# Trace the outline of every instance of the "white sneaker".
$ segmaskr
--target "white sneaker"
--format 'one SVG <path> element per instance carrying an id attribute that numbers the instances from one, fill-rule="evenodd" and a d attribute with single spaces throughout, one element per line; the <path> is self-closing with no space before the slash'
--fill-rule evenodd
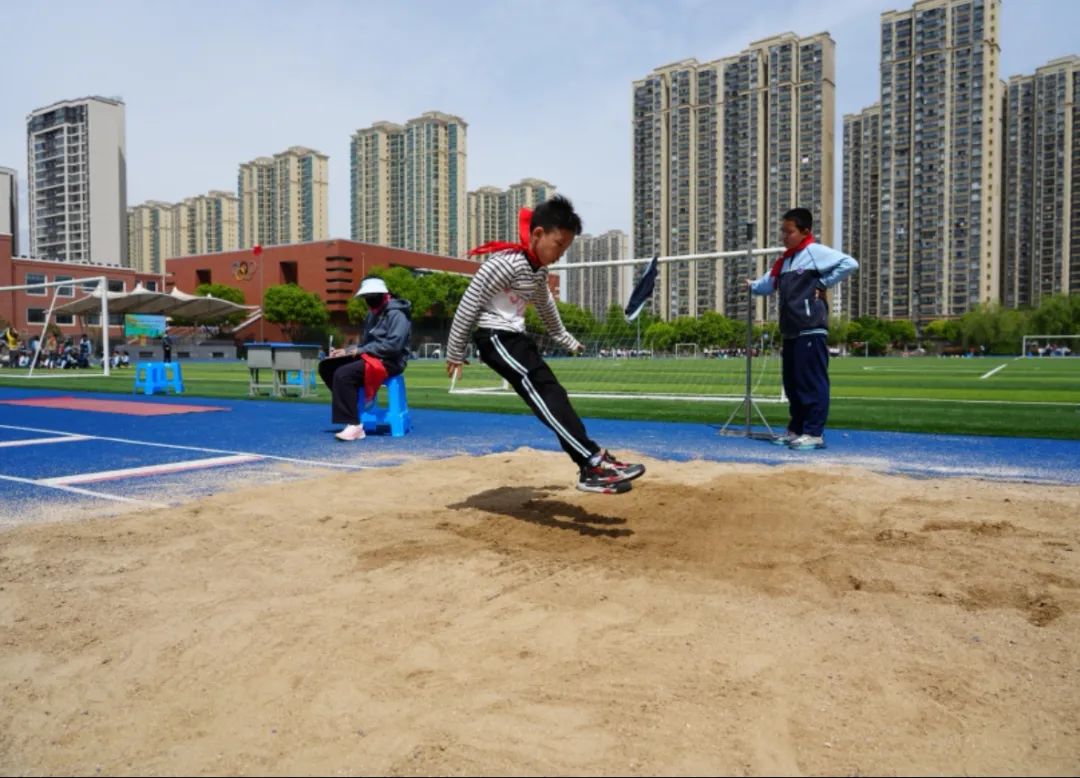
<path id="1" fill-rule="evenodd" d="M 819 436 L 813 436 L 804 434 L 797 437 L 787 445 L 792 450 L 805 450 L 824 449 L 826 446 L 823 437 Z"/>
<path id="2" fill-rule="evenodd" d="M 349 424 L 342 430 L 334 435 L 339 440 L 347 442 L 363 439 L 366 437 L 364 429 L 362 425 L 353 425 Z"/>
<path id="3" fill-rule="evenodd" d="M 789 430 L 785 430 L 784 434 L 777 435 L 772 438 L 770 442 L 775 445 L 783 446 L 787 446 L 799 436 Z"/>

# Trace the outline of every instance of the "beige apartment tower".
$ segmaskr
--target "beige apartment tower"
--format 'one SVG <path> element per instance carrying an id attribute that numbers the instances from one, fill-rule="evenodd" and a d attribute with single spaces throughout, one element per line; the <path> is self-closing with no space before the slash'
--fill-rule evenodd
<path id="1" fill-rule="evenodd" d="M 160 274 L 164 272 L 165 260 L 173 256 L 174 244 L 173 226 L 174 204 L 158 201 L 148 201 L 142 204 L 129 208 L 127 213 L 129 266 L 138 272 Z"/>
<path id="2" fill-rule="evenodd" d="M 1080 58 L 1074 55 L 1050 61 L 1030 75 L 1012 76 L 1007 83 L 1005 106 L 1005 155 L 1001 287 L 1001 300 L 1004 307 L 1038 306 L 1048 296 L 1080 293 L 1080 113 Z"/>
<path id="3" fill-rule="evenodd" d="M 468 205 L 465 174 L 467 125 L 460 117 L 433 111 L 410 120 L 404 126 L 380 121 L 353 134 L 351 146 L 351 205 L 352 239 L 445 256 L 464 256 L 468 249 Z"/>
<path id="4" fill-rule="evenodd" d="M 565 288 L 566 301 L 589 311 L 600 320 L 604 320 L 611 305 L 624 306 L 629 296 L 633 269 L 629 266 L 617 266 L 591 269 L 565 270 L 562 275 L 562 283 Z M 565 264 L 582 264 L 629 259 L 629 239 L 627 234 L 620 230 L 612 230 L 598 236 L 583 234 L 574 240 L 566 254 Z"/>
<path id="5" fill-rule="evenodd" d="M 97 97 L 61 101 L 34 111 L 27 118 L 27 140 L 30 252 L 33 257 L 66 261 L 92 262 L 104 265 L 126 266 L 128 249 L 126 186 L 125 106 L 121 100 Z"/>
<path id="6" fill-rule="evenodd" d="M 879 273 L 878 249 L 880 237 L 879 219 L 881 186 L 880 171 L 881 110 L 877 103 L 857 113 L 843 116 L 843 208 L 842 245 L 844 252 L 858 259 L 860 263 L 859 271 L 844 281 L 833 294 L 840 297 L 840 311 L 845 318 L 852 319 L 867 315 L 879 318 L 882 295 Z"/>
<path id="7" fill-rule="evenodd" d="M 467 125 L 460 117 L 433 111 L 407 122 L 404 133 L 404 249 L 452 257 L 461 257 L 467 253 L 466 144 Z"/>
<path id="8" fill-rule="evenodd" d="M 389 122 L 377 122 L 369 128 L 358 130 L 351 138 L 351 239 L 378 245 L 401 247 L 404 243 L 404 126 Z"/>
<path id="9" fill-rule="evenodd" d="M 319 152 L 299 145 L 270 157 L 261 157 L 240 165 L 238 180 L 239 222 L 239 240 L 242 247 L 308 242 L 328 238 L 328 156 Z"/>
<path id="10" fill-rule="evenodd" d="M 505 233 L 506 192 L 494 186 L 485 186 L 467 194 L 468 211 L 467 215 L 468 225 L 468 250 L 483 244 L 495 240 L 507 240 Z"/>
<path id="11" fill-rule="evenodd" d="M 0 166 L 0 234 L 8 234 L 12 236 L 12 256 L 19 256 L 19 227 L 18 214 L 19 208 L 17 178 L 17 172 L 13 169 Z"/>
<path id="12" fill-rule="evenodd" d="M 241 248 L 238 240 L 240 204 L 238 196 L 230 192 L 211 190 L 208 194 L 190 197 L 172 207 L 173 256 L 184 256 L 236 250 Z"/>
<path id="13" fill-rule="evenodd" d="M 788 32 L 754 43 L 737 55 L 702 64 L 692 58 L 661 67 L 633 85 L 633 243 L 636 256 L 670 256 L 776 246 L 783 212 L 795 206 L 808 207 L 815 215 L 815 235 L 828 244 L 833 238 L 833 156 L 835 109 L 835 43 L 826 32 L 802 38 Z M 714 310 L 730 316 L 745 316 L 747 296 L 739 279 L 760 270 L 764 262 L 702 262 L 662 264 L 653 303 L 655 312 L 666 319 Z"/>
<path id="14" fill-rule="evenodd" d="M 876 273 L 877 316 L 913 320 L 917 327 L 936 319 L 958 317 L 979 304 L 999 300 L 1000 245 L 999 233 L 1002 186 L 1002 83 L 998 80 L 1000 0 L 922 0 L 907 10 L 885 12 L 881 17 L 880 159 L 880 239 Z"/>
<path id="15" fill-rule="evenodd" d="M 467 214 L 469 234 L 468 249 L 492 240 L 519 241 L 519 215 L 521 208 L 532 208 L 554 196 L 557 188 L 549 182 L 534 178 L 526 178 L 504 190 L 493 187 L 483 187 L 467 194 L 468 208 Z"/>

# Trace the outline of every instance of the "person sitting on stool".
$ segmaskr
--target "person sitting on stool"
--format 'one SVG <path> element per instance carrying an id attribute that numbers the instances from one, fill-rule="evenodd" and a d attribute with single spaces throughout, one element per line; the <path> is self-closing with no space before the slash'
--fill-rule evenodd
<path id="1" fill-rule="evenodd" d="M 365 396 L 365 405 L 372 403 L 382 383 L 389 377 L 401 374 L 407 365 L 411 335 L 411 305 L 408 301 L 394 298 L 381 278 L 371 277 L 364 279 L 355 296 L 362 297 L 369 310 L 364 327 L 364 334 L 360 345 L 331 351 L 327 358 L 319 362 L 319 375 L 332 393 L 332 423 L 346 425 L 336 436 L 339 440 L 348 442 L 364 438 L 365 434 L 360 418 L 358 395 L 362 388 Z"/>

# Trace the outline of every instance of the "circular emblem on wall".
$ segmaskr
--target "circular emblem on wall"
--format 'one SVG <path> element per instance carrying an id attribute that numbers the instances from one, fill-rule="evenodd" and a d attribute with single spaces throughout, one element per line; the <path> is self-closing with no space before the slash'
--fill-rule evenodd
<path id="1" fill-rule="evenodd" d="M 249 279 L 254 275 L 256 268 L 256 262 L 253 260 L 239 260 L 233 263 L 232 268 L 235 280 L 244 281 Z"/>

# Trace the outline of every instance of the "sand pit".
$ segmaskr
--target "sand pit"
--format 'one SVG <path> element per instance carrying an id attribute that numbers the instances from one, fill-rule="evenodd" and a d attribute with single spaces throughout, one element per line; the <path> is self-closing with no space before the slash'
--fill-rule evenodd
<path id="1" fill-rule="evenodd" d="M 891 477 L 855 470 L 648 461 L 650 472 L 628 496 L 609 497 L 576 492 L 565 456 L 523 449 L 508 455 L 413 463 L 394 468 L 231 490 L 172 509 L 10 528 L 0 532 L 0 767 L 3 774 L 644 774 L 1077 774 L 1080 764 L 1080 488 Z"/>

